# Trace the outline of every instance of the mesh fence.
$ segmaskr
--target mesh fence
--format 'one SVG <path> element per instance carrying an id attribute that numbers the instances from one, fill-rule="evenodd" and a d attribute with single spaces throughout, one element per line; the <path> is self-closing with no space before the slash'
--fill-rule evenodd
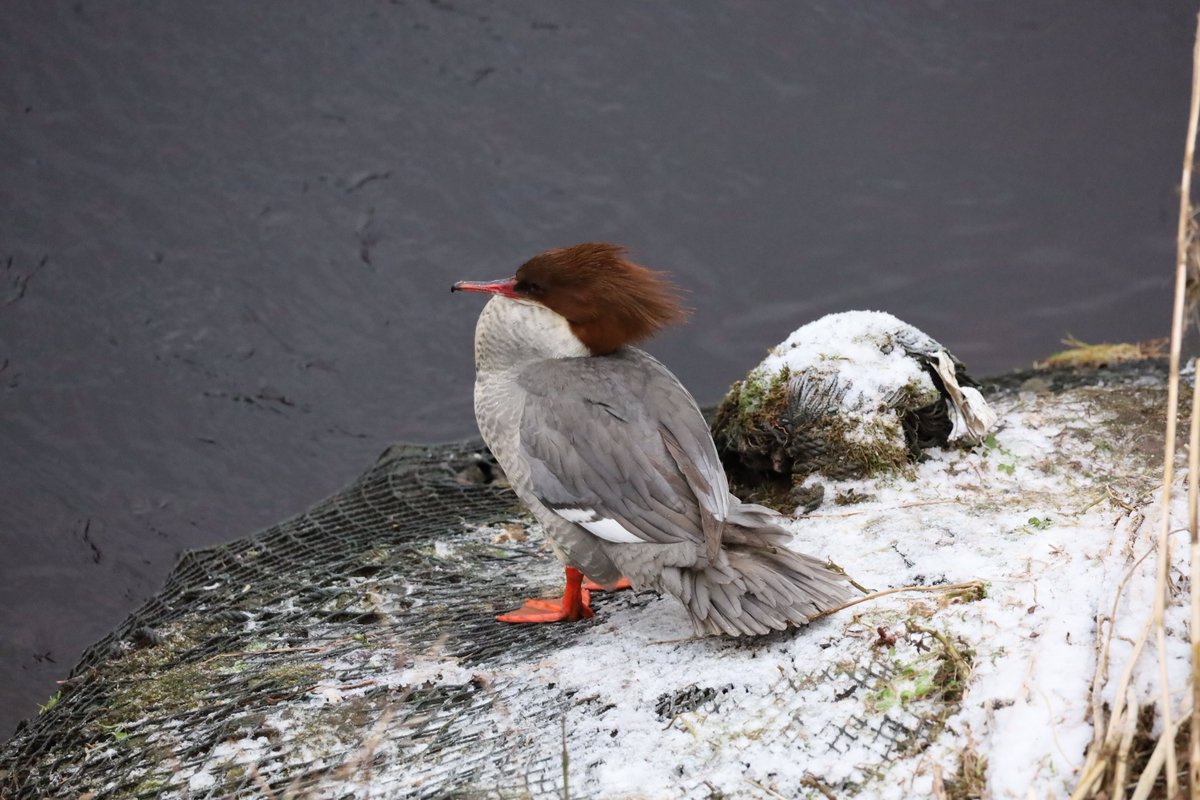
<path id="1" fill-rule="evenodd" d="M 495 470 L 481 445 L 446 448 L 396 447 L 351 487 L 308 512 L 250 538 L 184 555 L 161 592 L 83 656 L 54 705 L 23 727 L 0 755 L 0 796 L 10 798 L 77 797 L 536 797 L 564 795 L 564 762 L 560 749 L 548 745 L 568 708 L 603 715 L 571 693 L 522 680 L 512 664 L 534 663 L 588 633 L 590 625 L 501 625 L 492 615 L 558 583 L 562 569 L 521 520 L 513 493 L 489 479 Z M 740 698 L 726 686 L 686 685 L 657 699 L 654 710 L 666 726 L 688 713 L 719 714 L 739 710 L 769 719 L 773 734 L 785 743 L 803 699 L 796 672 L 784 672 L 767 698 Z M 882 759 L 922 734 L 919 720 L 871 722 Z M 650 596 L 626 593 L 594 597 L 599 615 L 655 601 Z M 863 672 L 844 671 L 854 692 L 887 675 Z M 849 718 L 833 742 L 865 736 L 862 726 Z M 702 780 L 680 781 L 682 794 L 705 793 Z M 446 685 L 440 679 L 449 671 L 471 675 Z M 770 700 L 774 694 L 795 698 L 790 704 Z M 770 640 L 733 647 L 770 647 Z"/>
<path id="2" fill-rule="evenodd" d="M 183 556 L 160 593 L 83 656 L 54 705 L 22 728 L 0 755 L 0 797 L 101 796 L 158 797 L 175 789 L 192 797 L 260 796 L 266 788 L 280 795 L 301 790 L 307 796 L 337 771 L 369 770 L 370 736 L 384 711 L 389 716 L 387 739 L 404 744 L 415 772 L 430 772 L 428 785 L 413 796 L 437 796 L 459 787 L 468 788 L 490 754 L 477 743 L 482 733 L 463 730 L 462 721 L 486 706 L 506 701 L 502 687 L 417 688 L 369 687 L 354 703 L 338 703 L 314 734 L 324 742 L 311 759 L 284 757 L 246 769 L 231 768 L 209 787 L 204 780 L 173 786 L 171 775 L 187 775 L 189 760 L 209 753 L 214 743 L 245 738 L 282 739 L 285 732 L 272 728 L 265 712 L 332 680 L 337 686 L 369 685 L 375 676 L 429 658 L 468 669 L 517 652 L 532 658 L 583 633 L 586 626 L 513 626 L 496 624 L 491 616 L 507 604 L 517 605 L 529 582 L 552 587 L 559 566 L 532 542 L 466 539 L 471 527 L 515 519 L 515 496 L 486 479 L 491 469 L 481 445 L 438 449 L 395 447 L 355 484 L 306 513 L 252 537 Z M 536 789 L 562 779 L 558 764 L 523 770 L 520 783 Z M 523 712 L 536 715 L 553 703 L 552 698 L 520 698 Z"/>
<path id="3" fill-rule="evenodd" d="M 568 764 L 564 747 L 566 712 L 601 726 L 612 706 L 546 681 L 529 680 L 527 668 L 587 640 L 597 622 L 562 625 L 503 625 L 493 614 L 561 587 L 561 567 L 528 523 L 480 442 L 435 448 L 396 446 L 353 485 L 305 513 L 252 537 L 183 556 L 160 593 L 83 656 L 54 704 L 24 726 L 0 753 L 0 798 L 434 797 L 542 797 L 567 795 L 571 774 L 594 767 L 581 752 Z M 700 681 L 685 674 L 646 708 L 666 729 L 685 727 L 703 743 L 724 731 L 757 731 L 753 746 L 784 755 L 803 739 L 835 754 L 853 750 L 881 763 L 922 752 L 960 700 L 944 696 L 880 711 L 877 695 L 896 676 L 897 662 L 879 658 L 869 638 L 837 642 L 838 658 L 807 668 L 782 662 L 755 694 L 725 679 Z M 658 599 L 646 594 L 594 595 L 597 620 L 625 612 L 647 614 Z M 679 771 L 678 796 L 708 796 L 714 791 L 703 773 L 711 753 Z M 741 659 L 779 648 L 780 636 L 722 644 Z M 911 632 L 902 646 L 936 655 L 938 643 Z M 588 796 L 587 782 L 569 786 L 570 797 Z M 813 704 L 829 709 L 814 730 Z"/>

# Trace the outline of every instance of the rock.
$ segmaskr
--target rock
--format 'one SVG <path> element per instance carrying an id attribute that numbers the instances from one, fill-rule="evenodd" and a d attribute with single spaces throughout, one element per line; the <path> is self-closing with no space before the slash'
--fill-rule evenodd
<path id="1" fill-rule="evenodd" d="M 740 482 L 772 481 L 783 489 L 817 472 L 830 479 L 852 479 L 905 469 L 926 448 L 956 444 L 973 445 L 983 440 L 996 417 L 958 360 L 927 334 L 887 313 L 853 311 L 829 315 L 797 329 L 727 394 L 717 411 L 713 435 L 729 470 Z"/>

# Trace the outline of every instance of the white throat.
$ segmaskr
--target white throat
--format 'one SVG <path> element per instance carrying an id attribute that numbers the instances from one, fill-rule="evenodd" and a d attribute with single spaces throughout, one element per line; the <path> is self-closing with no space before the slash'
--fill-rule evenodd
<path id="1" fill-rule="evenodd" d="M 574 334 L 565 318 L 538 303 L 499 296 L 495 296 L 486 304 L 478 320 L 475 336 L 476 369 L 480 372 L 503 370 L 535 360 L 589 356 L 590 352 Z"/>

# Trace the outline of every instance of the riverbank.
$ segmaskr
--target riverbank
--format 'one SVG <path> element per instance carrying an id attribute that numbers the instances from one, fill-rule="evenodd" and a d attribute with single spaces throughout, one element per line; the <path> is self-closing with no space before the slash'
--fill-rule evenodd
<path id="1" fill-rule="evenodd" d="M 1109 703 L 1154 589 L 1153 548 L 1166 386 L 1162 362 L 1146 361 L 1105 369 L 1017 373 L 984 387 L 1002 422 L 983 444 L 971 450 L 936 450 L 907 475 L 827 483 L 824 505 L 792 521 L 798 549 L 831 558 L 867 590 L 913 587 L 845 609 L 798 632 L 748 642 L 692 638 L 684 614 L 670 598 L 624 593 L 598 597 L 596 619 L 567 626 L 502 626 L 490 617 L 529 592 L 551 592 L 561 570 L 478 449 L 395 447 L 355 485 L 304 515 L 250 538 L 184 556 L 162 593 L 89 652 L 64 689 L 0 753 L 0 788 L 6 796 L 206 797 L 298 791 L 306 797 L 477 796 L 784 796 L 969 797 L 1067 796 L 1092 738 L 1092 708 Z M 1186 596 L 1181 547 L 1167 622 L 1171 686 L 1187 685 Z M 1144 654 L 1129 689 L 1141 709 L 1158 695 L 1156 666 Z M 1093 686 L 1098 661 L 1109 676 Z M 1156 722 L 1143 713 L 1143 739 Z"/>

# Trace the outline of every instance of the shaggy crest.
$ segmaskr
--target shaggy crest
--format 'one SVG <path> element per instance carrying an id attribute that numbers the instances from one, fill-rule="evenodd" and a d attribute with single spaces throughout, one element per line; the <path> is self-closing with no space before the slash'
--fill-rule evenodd
<path id="1" fill-rule="evenodd" d="M 686 311 L 680 302 L 678 289 L 665 274 L 642 267 L 628 260 L 623 247 L 602 243 L 584 243 L 539 254 L 522 265 L 516 273 L 514 291 L 517 295 L 541 303 L 566 319 L 576 337 L 595 355 L 607 354 L 650 337 L 663 328 L 686 318 Z"/>

